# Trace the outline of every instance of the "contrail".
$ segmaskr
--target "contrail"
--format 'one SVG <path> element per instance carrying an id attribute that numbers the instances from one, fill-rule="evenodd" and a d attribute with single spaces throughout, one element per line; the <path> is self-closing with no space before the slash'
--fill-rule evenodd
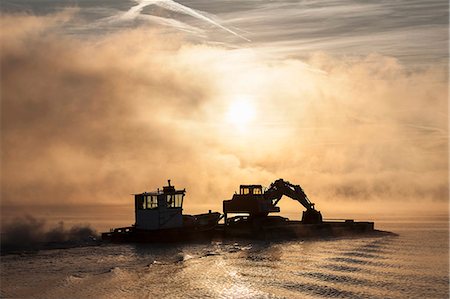
<path id="1" fill-rule="evenodd" d="M 140 15 L 140 14 L 145 7 L 153 4 L 166 9 L 169 10 L 191 16 L 198 19 L 205 21 L 218 27 L 240 38 L 250 42 L 250 40 L 215 21 L 213 19 L 209 18 L 195 10 L 171 0 L 137 0 L 138 4 L 132 7 L 119 18 L 124 19 L 131 19 L 135 18 Z"/>

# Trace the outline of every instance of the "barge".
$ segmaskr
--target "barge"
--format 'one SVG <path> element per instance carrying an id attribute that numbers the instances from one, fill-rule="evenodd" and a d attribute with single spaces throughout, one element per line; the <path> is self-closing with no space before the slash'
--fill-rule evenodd
<path id="1" fill-rule="evenodd" d="M 302 188 L 282 179 L 277 179 L 267 189 L 260 185 L 240 185 L 239 193 L 235 193 L 231 199 L 223 201 L 223 213 L 209 211 L 208 213 L 193 215 L 182 215 L 184 197 L 186 193 L 186 189 L 178 190 L 168 181 L 168 185 L 154 192 L 147 192 L 134 194 L 135 213 L 135 224 L 131 226 L 112 229 L 108 232 L 102 233 L 102 240 L 117 242 L 176 242 L 218 239 L 231 239 L 238 238 L 271 240 L 284 239 L 295 239 L 351 236 L 386 234 L 386 232 L 375 230 L 373 222 L 357 222 L 350 219 L 342 221 L 324 221 L 321 213 L 309 199 Z M 281 211 L 277 204 L 283 197 L 288 197 L 299 202 L 306 209 L 303 213 L 301 221 L 290 220 L 284 217 L 269 215 Z"/>
<path id="2" fill-rule="evenodd" d="M 349 236 L 367 234 L 376 234 L 381 232 L 374 229 L 374 222 L 357 222 L 351 219 L 339 221 L 324 221 L 321 212 L 315 208 L 315 204 L 310 201 L 303 189 L 300 185 L 296 185 L 282 179 L 278 179 L 272 183 L 267 189 L 260 185 L 240 185 L 239 193 L 235 193 L 231 199 L 223 201 L 224 220 L 224 226 L 221 236 L 228 238 L 252 238 L 269 240 L 282 239 L 295 239 Z M 280 208 L 277 205 L 283 197 L 287 197 L 299 202 L 305 209 L 302 214 L 302 221 L 291 220 L 283 217 L 269 215 L 280 212 Z M 229 215 L 236 215 L 230 218 Z"/>

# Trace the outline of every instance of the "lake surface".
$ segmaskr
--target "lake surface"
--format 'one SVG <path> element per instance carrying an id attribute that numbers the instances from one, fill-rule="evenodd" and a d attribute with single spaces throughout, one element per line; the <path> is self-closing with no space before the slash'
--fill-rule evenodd
<path id="1" fill-rule="evenodd" d="M 384 222 L 377 224 L 378 228 L 396 232 L 400 236 L 391 236 L 350 239 L 302 240 L 277 243 L 257 241 L 236 241 L 178 245 L 113 245 L 42 251 L 36 254 L 8 255 L 2 257 L 1 298 L 158 298 L 162 297 L 177 298 L 266 298 L 449 298 L 448 255 L 448 222 Z"/>

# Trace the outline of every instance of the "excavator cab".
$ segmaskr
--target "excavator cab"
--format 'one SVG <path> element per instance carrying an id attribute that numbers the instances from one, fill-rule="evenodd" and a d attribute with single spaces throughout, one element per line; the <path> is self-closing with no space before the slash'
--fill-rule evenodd
<path id="1" fill-rule="evenodd" d="M 270 199 L 265 199 L 262 185 L 240 185 L 239 194 L 234 194 L 232 199 L 223 201 L 223 209 L 225 216 L 229 213 L 236 214 L 247 214 L 251 216 L 267 216 L 271 212 L 278 212 L 280 211 L 279 207 L 275 207 Z"/>

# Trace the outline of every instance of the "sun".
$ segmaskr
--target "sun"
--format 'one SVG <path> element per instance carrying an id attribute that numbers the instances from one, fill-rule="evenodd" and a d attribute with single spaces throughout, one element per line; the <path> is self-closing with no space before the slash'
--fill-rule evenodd
<path id="1" fill-rule="evenodd" d="M 226 121 L 230 124 L 240 129 L 244 129 L 254 120 L 256 113 L 254 105 L 249 97 L 245 97 L 239 96 L 231 102 L 228 108 L 226 115 Z"/>

